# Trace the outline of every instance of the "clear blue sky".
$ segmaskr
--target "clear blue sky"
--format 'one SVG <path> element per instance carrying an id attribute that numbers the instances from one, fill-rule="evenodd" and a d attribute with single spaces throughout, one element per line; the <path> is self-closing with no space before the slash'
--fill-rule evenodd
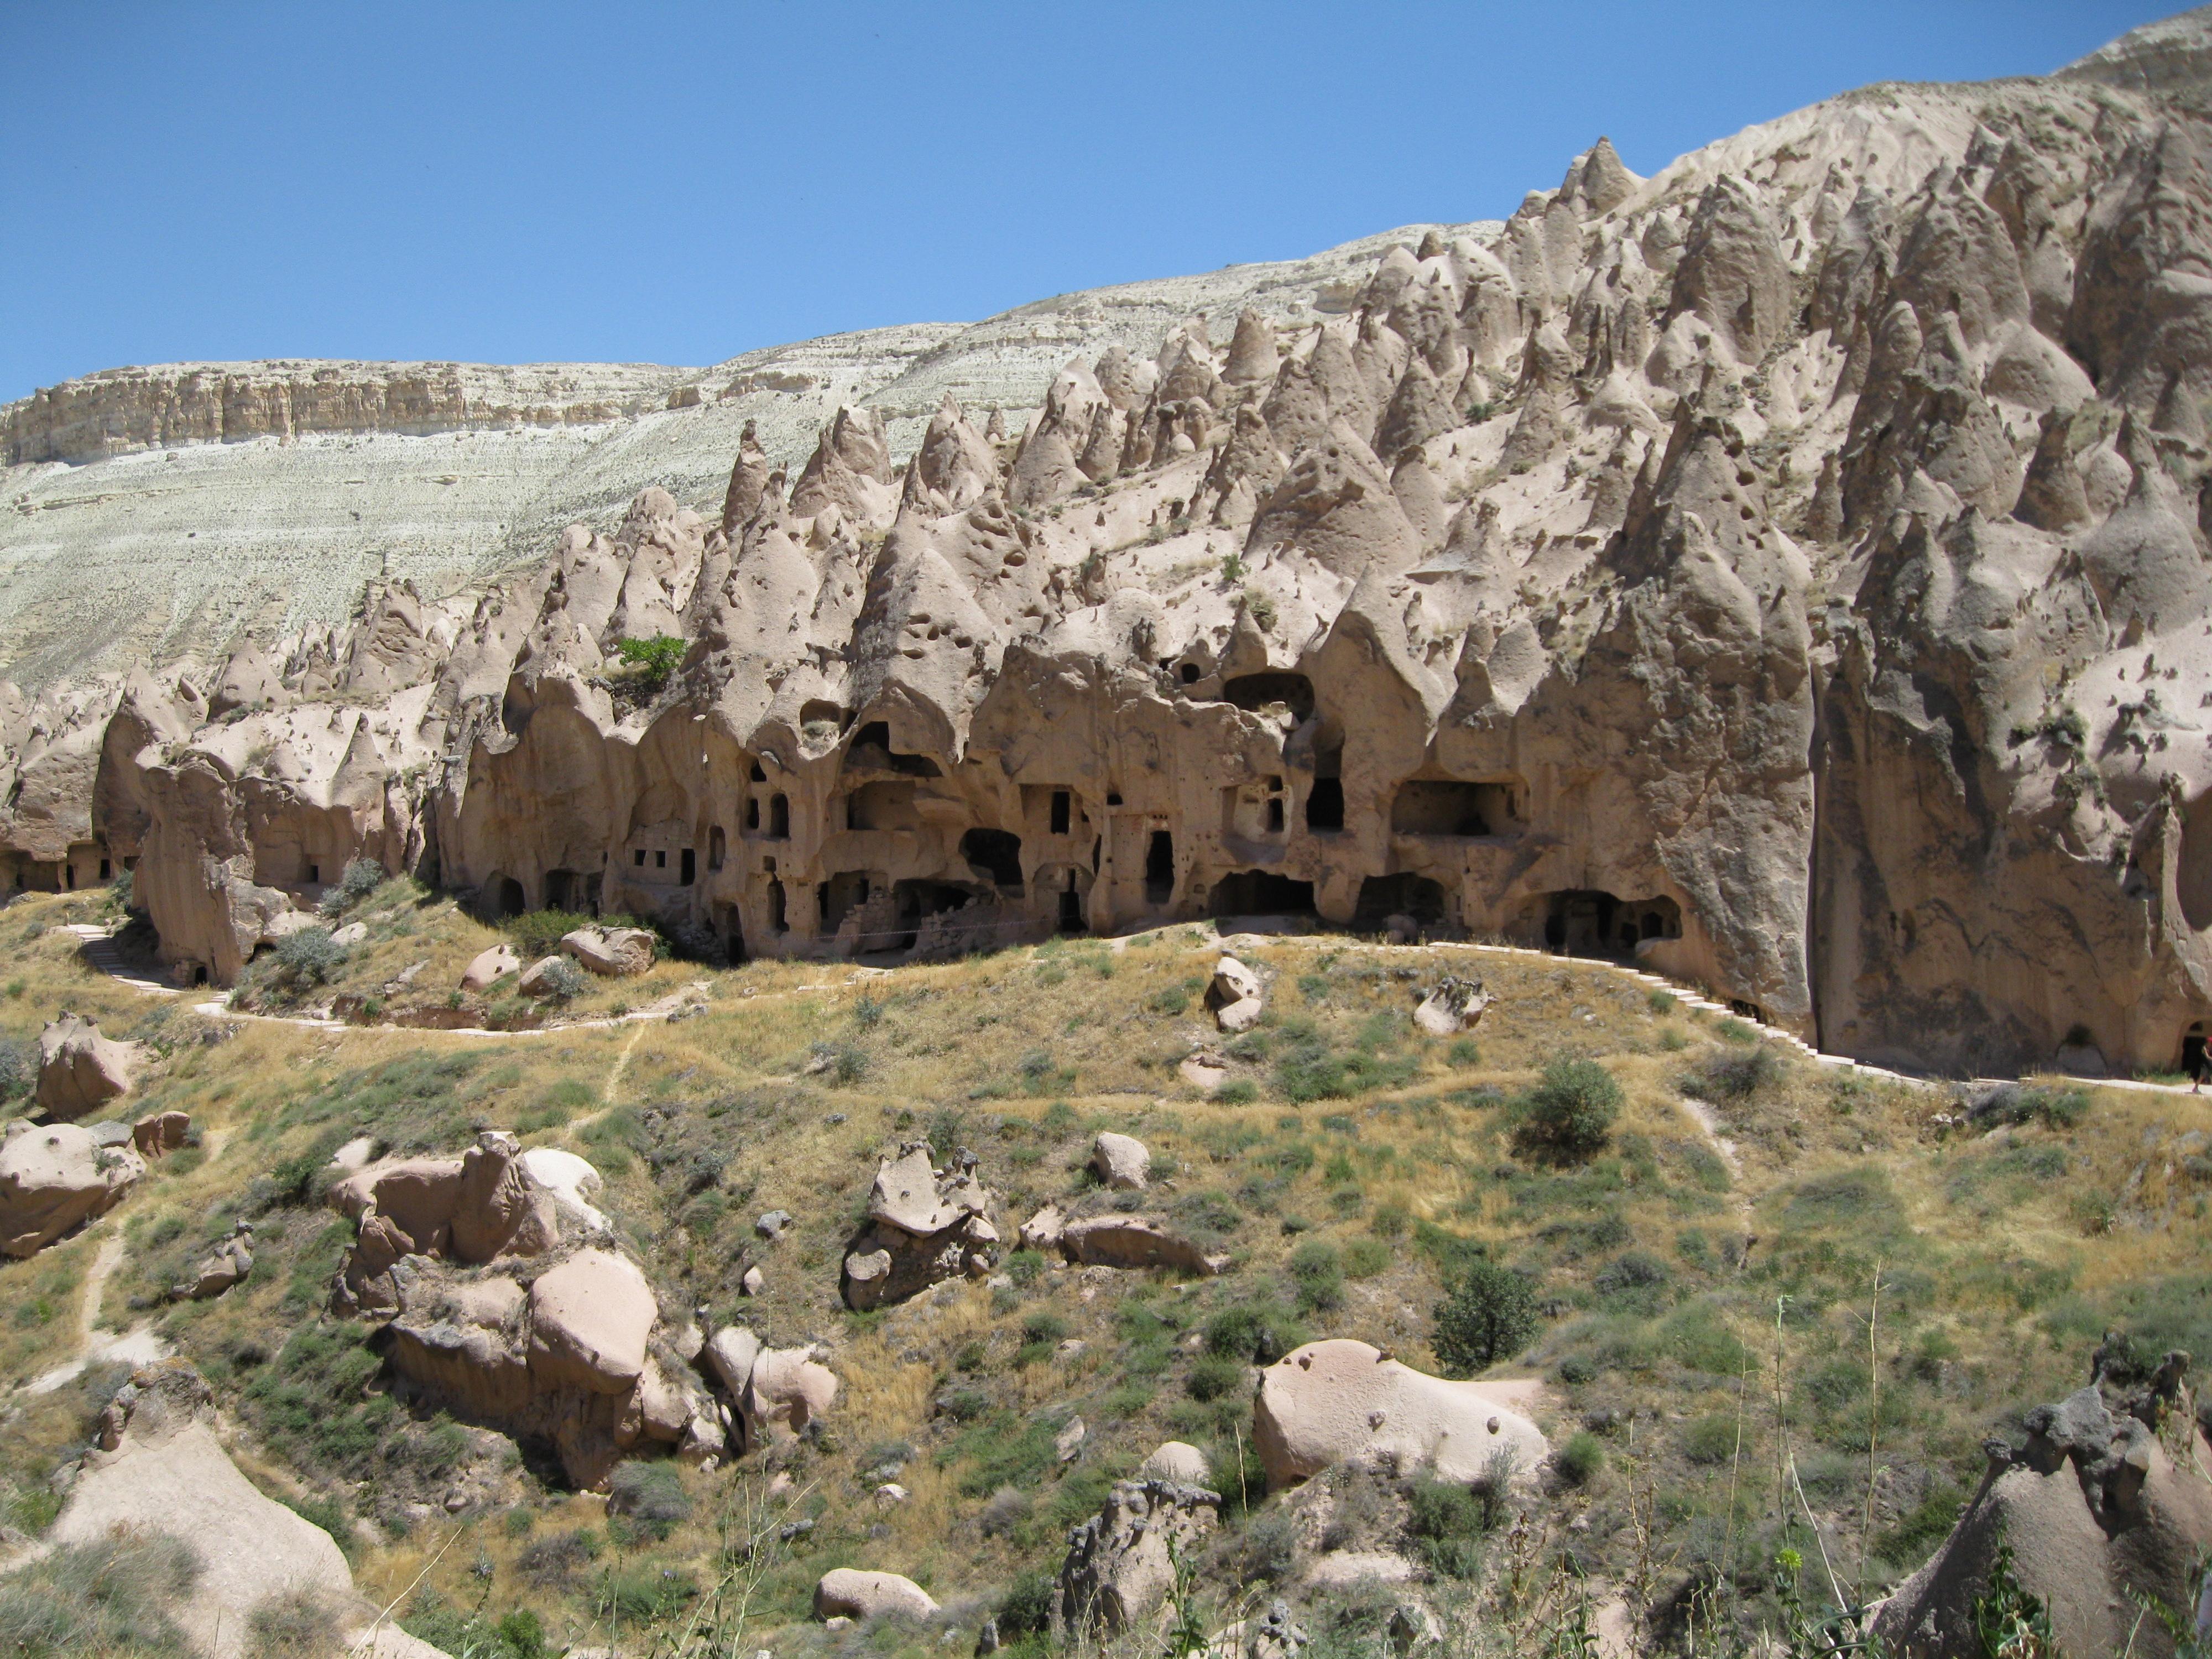
<path id="1" fill-rule="evenodd" d="M 0 0 L 0 101 L 9 131 L 0 180 L 0 401 L 69 376 L 126 363 L 280 356 L 709 363 L 760 345 L 897 321 L 974 319 L 1060 291 L 1304 253 L 1406 222 L 1504 216 L 1601 131 L 1644 173 L 1690 148 L 1847 88 L 1880 79 L 1964 79 L 2046 71 L 2174 7 L 2116 0 L 1581 0 L 1539 4 L 1149 3 L 648 5 L 570 3 L 102 3 L 100 0 Z"/>

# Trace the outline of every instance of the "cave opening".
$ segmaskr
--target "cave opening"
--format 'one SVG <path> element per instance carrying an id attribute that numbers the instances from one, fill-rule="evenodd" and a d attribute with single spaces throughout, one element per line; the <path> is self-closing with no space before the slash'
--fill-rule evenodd
<path id="1" fill-rule="evenodd" d="M 1305 805 L 1305 822 L 1309 830 L 1328 833 L 1341 831 L 1345 822 L 1345 799 L 1340 779 L 1333 775 L 1325 777 L 1317 776 L 1310 788 Z"/>
<path id="2" fill-rule="evenodd" d="M 1571 955 L 1628 958 L 1642 940 L 1680 937 L 1680 905 L 1666 896 L 1626 902 L 1599 890 L 1566 890 L 1546 896 L 1543 937 L 1547 947 Z"/>
<path id="3" fill-rule="evenodd" d="M 1394 833 L 1435 836 L 1483 837 L 1509 833 L 1519 827 L 1515 792 L 1510 783 L 1418 779 L 1401 783 L 1392 799 L 1391 826 Z"/>
<path id="4" fill-rule="evenodd" d="M 524 915 L 527 908 L 526 896 L 521 883 L 512 877 L 502 877 L 495 884 L 494 906 L 495 917 L 510 918 Z"/>
<path id="5" fill-rule="evenodd" d="M 1311 716 L 1316 704 L 1312 682 L 1306 675 L 1284 672 L 1261 672 L 1231 677 L 1223 684 L 1223 698 L 1237 708 L 1255 713 L 1276 703 L 1285 704 L 1296 720 L 1301 723 Z"/>
<path id="6" fill-rule="evenodd" d="M 1263 915 L 1310 915 L 1315 913 L 1313 883 L 1293 879 L 1272 872 L 1255 869 L 1230 873 L 1214 884 L 1209 896 L 1209 914 L 1215 917 Z"/>
<path id="7" fill-rule="evenodd" d="M 1394 915 L 1410 916 L 1419 922 L 1432 926 L 1445 922 L 1449 913 L 1447 891 L 1438 881 L 1403 871 L 1391 875 L 1364 878 L 1357 898 L 1352 928 L 1356 933 L 1382 933 L 1389 918 Z"/>
<path id="8" fill-rule="evenodd" d="M 1054 790 L 1050 797 L 1048 833 L 1054 835 L 1069 834 L 1072 817 L 1072 792 L 1066 790 Z"/>
<path id="9" fill-rule="evenodd" d="M 1172 834 L 1167 830 L 1155 830 L 1151 832 L 1148 841 L 1146 864 L 1146 898 L 1147 902 L 1155 906 L 1166 904 L 1171 898 L 1175 884 L 1175 858 Z"/>
<path id="10" fill-rule="evenodd" d="M 570 870 L 557 868 L 547 872 L 544 879 L 544 908 L 566 911 L 574 909 L 575 872 Z"/>
<path id="11" fill-rule="evenodd" d="M 960 842 L 960 854 L 971 866 L 988 872 L 995 886 L 1018 895 L 1023 889 L 1020 837 L 1003 830 L 976 828 L 964 833 Z"/>
<path id="12" fill-rule="evenodd" d="M 1077 873 L 1072 869 L 1066 872 L 1064 887 L 1058 896 L 1058 930 L 1063 933 L 1079 933 L 1088 930 L 1081 896 L 1077 890 Z"/>
<path id="13" fill-rule="evenodd" d="M 768 883 L 767 896 L 771 930 L 779 935 L 790 931 L 787 912 L 787 897 L 785 887 L 779 878 Z"/>
<path id="14" fill-rule="evenodd" d="M 769 838 L 777 840 L 785 840 L 789 838 L 789 803 L 787 796 L 780 793 L 772 796 L 769 804 Z"/>

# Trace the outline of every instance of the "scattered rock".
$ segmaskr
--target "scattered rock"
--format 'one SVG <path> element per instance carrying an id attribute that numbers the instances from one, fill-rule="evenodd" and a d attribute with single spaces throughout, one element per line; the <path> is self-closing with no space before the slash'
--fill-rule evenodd
<path id="1" fill-rule="evenodd" d="M 574 967 L 569 957 L 556 953 L 537 959 L 521 972 L 515 988 L 519 995 L 539 1000 L 562 996 L 573 985 Z"/>
<path id="2" fill-rule="evenodd" d="M 1184 1486 L 1205 1486 L 1211 1478 L 1210 1466 L 1205 1453 L 1194 1446 L 1178 1441 L 1169 1441 L 1160 1445 L 1139 1464 L 1134 1478 L 1140 1480 L 1158 1480 Z"/>
<path id="3" fill-rule="evenodd" d="M 910 1494 L 906 1487 L 896 1482 L 886 1481 L 876 1486 L 873 1494 L 878 1508 L 894 1508 L 908 1501 Z"/>
<path id="4" fill-rule="evenodd" d="M 1082 1419 L 1079 1416 L 1072 1419 L 1054 1437 L 1054 1449 L 1060 1462 L 1074 1462 L 1079 1455 L 1087 1437 L 1087 1428 Z"/>
<path id="5" fill-rule="evenodd" d="M 1254 1442 L 1274 1491 L 1290 1486 L 1337 1462 L 1407 1473 L 1431 1467 L 1438 1478 L 1473 1484 L 1492 1479 L 1501 1471 L 1497 1458 L 1510 1459 L 1507 1478 L 1529 1478 L 1549 1454 L 1549 1443 L 1530 1419 L 1502 1401 L 1493 1384 L 1442 1380 L 1414 1370 L 1363 1341 L 1337 1339 L 1306 1344 L 1263 1371 L 1255 1410 Z"/>
<path id="6" fill-rule="evenodd" d="M 756 1231 L 762 1238 L 771 1241 L 780 1237 L 782 1232 L 791 1225 L 793 1218 L 787 1211 L 777 1209 L 765 1212 L 757 1218 L 754 1224 Z"/>
<path id="7" fill-rule="evenodd" d="M 68 1231 L 111 1209 L 145 1172 L 146 1164 L 133 1151 L 100 1147 L 88 1130 L 70 1123 L 34 1126 L 20 1119 L 8 1126 L 4 1144 L 0 1144 L 0 1254 L 26 1257 Z"/>
<path id="8" fill-rule="evenodd" d="M 1129 1136 L 1111 1132 L 1102 1132 L 1097 1136 L 1088 1165 L 1105 1185 L 1117 1190 L 1142 1190 L 1146 1188 L 1151 1160 L 1149 1151 L 1141 1141 Z"/>
<path id="9" fill-rule="evenodd" d="M 1019 1240 L 1024 1247 L 1048 1254 L 1059 1253 L 1062 1247 L 1067 1219 L 1056 1205 L 1048 1204 L 1041 1209 L 1022 1225 Z"/>
<path id="10" fill-rule="evenodd" d="M 1206 994 L 1206 1006 L 1212 1012 L 1218 1029 L 1224 1032 L 1241 1033 L 1256 1024 L 1264 1011 L 1262 984 L 1257 973 L 1233 956 L 1223 955 L 1217 962 Z"/>
<path id="11" fill-rule="evenodd" d="M 808 1349 L 762 1350 L 754 1362 L 742 1401 L 748 1447 L 787 1438 L 800 1433 L 832 1407 L 839 1390 L 839 1378 Z"/>
<path id="12" fill-rule="evenodd" d="M 1178 1066 L 1178 1074 L 1185 1082 L 1210 1093 L 1228 1079 L 1230 1066 L 1225 1058 L 1210 1051 L 1200 1050 L 1185 1058 Z"/>
<path id="13" fill-rule="evenodd" d="M 240 1219 L 232 1237 L 198 1263 L 187 1278 L 171 1288 L 172 1298 L 202 1300 L 217 1297 L 250 1275 L 253 1263 L 250 1224 Z"/>
<path id="14" fill-rule="evenodd" d="M 827 1573 L 818 1581 L 814 1598 L 815 1617 L 826 1620 L 841 1617 L 859 1620 L 890 1616 L 923 1620 L 938 1612 L 938 1603 L 914 1581 L 896 1574 L 840 1568 Z"/>
<path id="15" fill-rule="evenodd" d="M 1061 1233 L 1060 1246 L 1069 1261 L 1082 1266 L 1121 1268 L 1165 1267 L 1195 1275 L 1215 1276 L 1227 1266 L 1228 1256 L 1206 1254 L 1200 1246 L 1158 1218 L 1116 1213 L 1090 1218 L 1067 1224 Z"/>
<path id="16" fill-rule="evenodd" d="M 1480 981 L 1448 976 L 1441 980 L 1414 1009 L 1413 1022 L 1421 1030 L 1436 1036 L 1453 1036 L 1476 1027 L 1493 999 Z"/>
<path id="17" fill-rule="evenodd" d="M 654 964 L 655 939 L 649 931 L 634 928 L 581 928 L 562 937 L 560 948 L 592 973 L 611 977 L 631 976 L 645 973 Z"/>
<path id="18" fill-rule="evenodd" d="M 863 1310 L 902 1301 L 938 1282 L 962 1276 L 982 1277 L 996 1260 L 999 1235 L 988 1217 L 992 1196 L 974 1177 L 971 1168 L 939 1170 L 933 1166 L 927 1141 L 905 1143 L 898 1158 L 881 1163 L 866 1212 L 869 1218 L 846 1249 L 842 1289 L 848 1306 Z"/>
<path id="19" fill-rule="evenodd" d="M 144 1054 L 139 1044 L 111 1040 L 101 1035 L 96 1021 L 64 1011 L 56 1020 L 46 1024 L 40 1031 L 37 1102 L 51 1118 L 65 1121 L 75 1121 L 130 1091 Z"/>
<path id="20" fill-rule="evenodd" d="M 765 1278 L 760 1267 L 756 1264 L 747 1267 L 740 1280 L 740 1288 L 743 1294 L 749 1297 L 759 1297 L 765 1289 Z"/>
<path id="21" fill-rule="evenodd" d="M 641 1271 L 634 1263 L 604 1250 L 587 1248 L 538 1279 L 529 1289 L 532 1371 L 594 1394 L 625 1395 L 635 1385 L 645 1366 L 647 1338 L 659 1314 L 654 1297 Z"/>
<path id="22" fill-rule="evenodd" d="M 191 1126 L 188 1113 L 173 1109 L 149 1115 L 137 1120 L 131 1127 L 130 1139 L 136 1150 L 149 1161 L 185 1146 Z"/>
<path id="23" fill-rule="evenodd" d="M 1118 1634 L 1140 1625 L 1160 1604 L 1175 1581 L 1168 1546 L 1171 1538 L 1179 1554 L 1194 1555 L 1198 1540 L 1216 1528 L 1221 1499 L 1213 1491 L 1157 1478 L 1116 1482 L 1098 1514 L 1073 1528 L 1057 1583 L 1052 1613 L 1054 1632 L 1064 1640 Z"/>
<path id="24" fill-rule="evenodd" d="M 349 949 L 364 942 L 368 937 L 368 927 L 365 922 L 355 921 L 343 926 L 333 931 L 331 939 L 333 945 L 341 949 Z"/>
<path id="25" fill-rule="evenodd" d="M 465 992 L 481 993 L 501 977 L 521 971 L 523 964 L 518 952 L 512 945 L 502 944 L 486 950 L 471 959 L 461 975 L 460 987 Z"/>

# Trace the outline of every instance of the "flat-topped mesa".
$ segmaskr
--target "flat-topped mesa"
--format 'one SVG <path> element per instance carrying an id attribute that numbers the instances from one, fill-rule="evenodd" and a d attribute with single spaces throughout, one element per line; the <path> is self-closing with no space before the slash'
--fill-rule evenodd
<path id="1" fill-rule="evenodd" d="M 146 449 L 316 434 L 426 434 L 511 428 L 601 424 L 663 405 L 671 386 L 688 372 L 652 365 L 546 364 L 506 367 L 475 364 L 266 362 L 171 365 L 108 370 L 44 390 L 0 410 L 0 459 L 10 466 L 60 461 L 72 465 Z"/>
<path id="2" fill-rule="evenodd" d="M 1640 179 L 1601 141 L 1502 226 L 1430 228 L 1312 264 L 1308 287 L 1224 272 L 1096 318 L 1073 298 L 992 324 L 992 350 L 1062 353 L 1014 399 L 952 376 L 939 333 L 893 392 L 824 365 L 723 413 L 712 465 L 533 545 L 538 556 L 448 598 L 385 581 L 343 627 L 228 648 L 219 669 L 80 697 L 0 698 L 20 878 L 54 885 L 124 858 L 179 971 L 231 980 L 359 855 L 443 883 L 491 915 L 547 907 L 652 917 L 670 937 L 729 954 L 915 960 L 1070 932 L 1267 915 L 1405 938 L 1484 937 L 1623 961 L 1695 983 L 1832 1050 L 1931 1068 L 2175 1064 L 2212 1014 L 2212 756 L 2185 725 L 2212 691 L 2202 643 L 2212 330 L 2186 271 L 2212 269 L 2212 124 L 2190 102 L 2076 76 L 1853 95 L 1733 137 Z M 619 665 L 624 639 L 684 641 L 665 678 Z M 1036 414 L 1009 442 L 1000 405 Z"/>

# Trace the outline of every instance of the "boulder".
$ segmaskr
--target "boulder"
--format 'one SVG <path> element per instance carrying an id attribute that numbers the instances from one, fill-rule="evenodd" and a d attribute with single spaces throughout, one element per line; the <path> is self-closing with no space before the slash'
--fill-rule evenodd
<path id="1" fill-rule="evenodd" d="M 1062 1252 L 1068 1219 L 1056 1205 L 1048 1204 L 1035 1213 L 1020 1229 L 1020 1243 L 1025 1248 L 1051 1254 Z"/>
<path id="2" fill-rule="evenodd" d="M 658 1316 L 657 1302 L 641 1271 L 632 1262 L 601 1249 L 586 1249 L 538 1279 L 529 1290 L 531 1371 L 594 1394 L 626 1395 L 636 1382 L 645 1365 L 647 1340 Z"/>
<path id="3" fill-rule="evenodd" d="M 1178 1441 L 1164 1442 L 1139 1465 L 1135 1477 L 1139 1480 L 1158 1480 L 1185 1486 L 1206 1486 L 1210 1479 L 1210 1464 L 1204 1452 L 1194 1446 Z"/>
<path id="4" fill-rule="evenodd" d="M 1468 1483 L 1530 1476 L 1550 1453 L 1545 1436 L 1528 1418 L 1504 1401 L 1507 1391 L 1494 1384 L 1440 1379 L 1418 1372 L 1363 1341 L 1334 1339 L 1306 1344 L 1263 1371 L 1255 1409 L 1254 1442 L 1273 1490 L 1297 1484 L 1334 1463 L 1385 1468 L 1404 1475 L 1427 1467 L 1440 1479 Z"/>
<path id="5" fill-rule="evenodd" d="M 481 993 L 503 976 L 520 971 L 522 963 L 518 952 L 511 945 L 502 944 L 485 950 L 471 960 L 461 976 L 460 988 L 466 992 Z"/>
<path id="6" fill-rule="evenodd" d="M 537 1000 L 551 999 L 562 994 L 562 981 L 569 976 L 560 972 L 562 965 L 571 961 L 566 955 L 556 954 L 537 959 L 521 973 L 515 988 L 517 994 Z"/>
<path id="7" fill-rule="evenodd" d="M 146 1115 L 137 1120 L 131 1127 L 131 1139 L 137 1152 L 149 1160 L 185 1146 L 191 1123 L 188 1113 L 174 1109 Z"/>
<path id="8" fill-rule="evenodd" d="M 241 1220 L 234 1236 L 199 1261 L 186 1278 L 171 1288 L 172 1299 L 212 1299 L 249 1276 L 253 1264 L 250 1227 Z"/>
<path id="9" fill-rule="evenodd" d="M 1194 1545 L 1218 1525 L 1220 1495 L 1206 1488 L 1148 1477 L 1115 1483 L 1097 1515 L 1073 1529 L 1054 1592 L 1051 1622 L 1064 1641 L 1116 1635 L 1140 1625 L 1158 1607 L 1175 1582 L 1170 1541 L 1186 1559 L 1195 1555 Z"/>
<path id="10" fill-rule="evenodd" d="M 331 944 L 341 949 L 349 949 L 366 941 L 369 933 L 366 922 L 355 921 L 338 927 L 331 933 Z"/>
<path id="11" fill-rule="evenodd" d="M 904 1300 L 936 1283 L 963 1275 L 979 1278 L 988 1273 L 998 1253 L 999 1234 L 988 1216 L 992 1195 L 973 1177 L 971 1156 L 958 1170 L 933 1168 L 927 1141 L 904 1144 L 897 1158 L 883 1161 L 872 1189 L 866 1223 L 847 1246 L 841 1289 L 849 1307 L 866 1309 Z"/>
<path id="12" fill-rule="evenodd" d="M 147 1170 L 135 1152 L 116 1147 L 102 1148 L 87 1129 L 70 1124 L 33 1126 L 19 1120 L 9 1126 L 4 1145 L 0 1145 L 0 1254 L 26 1257 L 60 1236 L 111 1209 Z"/>
<path id="13" fill-rule="evenodd" d="M 790 1438 L 826 1413 L 833 1405 L 840 1389 L 839 1378 L 808 1349 L 763 1350 L 756 1358 L 741 1401 L 749 1446 Z"/>
<path id="14" fill-rule="evenodd" d="M 759 1237 L 767 1240 L 774 1240 L 790 1226 L 793 1218 L 787 1211 L 777 1209 L 765 1212 L 757 1218 L 754 1224 L 755 1231 Z"/>
<path id="15" fill-rule="evenodd" d="M 2212 1491 L 2197 1471 L 2212 1465 L 2212 1452 L 2199 1426 L 2175 1415 L 2190 1398 L 2182 1387 L 2190 1357 L 2170 1353 L 2147 1387 L 2130 1391 L 2094 1382 L 2062 1401 L 2028 1412 L 2026 1442 L 2016 1449 L 2002 1439 L 1985 1443 L 1990 1458 L 1979 1486 L 1936 1554 L 1902 1583 L 1876 1613 L 1872 1632 L 1909 1659 L 1978 1652 L 1972 1622 L 1975 1602 L 1988 1589 L 1998 1548 L 2009 1546 L 2016 1581 L 2045 1604 L 2060 1652 L 2113 1655 L 2126 1650 L 2161 1659 L 2174 1650 L 2164 1628 L 2138 1618 L 2138 1594 L 2174 1608 L 2191 1607 L 2194 1566 L 2212 1547 Z M 2185 1437 L 2195 1468 L 2176 1467 L 2159 1422 Z"/>
<path id="16" fill-rule="evenodd" d="M 1226 1255 L 1209 1255 L 1200 1246 L 1158 1218 L 1115 1213 L 1070 1222 L 1063 1231 L 1060 1246 L 1068 1259 L 1079 1265 L 1130 1268 L 1164 1267 L 1201 1276 L 1216 1276 L 1228 1265 Z"/>
<path id="17" fill-rule="evenodd" d="M 748 1266 L 740 1279 L 740 1288 L 743 1294 L 749 1297 L 759 1297 L 765 1290 L 765 1276 L 757 1264 Z"/>
<path id="18" fill-rule="evenodd" d="M 1209 1094 L 1228 1079 L 1229 1066 L 1225 1058 L 1212 1052 L 1200 1050 L 1193 1053 L 1178 1064 L 1177 1072 L 1182 1080 Z"/>
<path id="19" fill-rule="evenodd" d="M 604 1188 L 604 1180 L 596 1168 L 582 1157 L 558 1147 L 534 1147 L 521 1152 L 518 1160 L 527 1182 L 550 1198 L 560 1217 L 590 1232 L 605 1232 L 611 1227 L 608 1218 L 588 1200 Z"/>
<path id="20" fill-rule="evenodd" d="M 814 1615 L 818 1619 L 845 1618 L 858 1620 L 890 1617 L 924 1620 L 938 1612 L 938 1603 L 914 1581 L 896 1574 L 841 1567 L 822 1576 L 814 1595 Z"/>
<path id="21" fill-rule="evenodd" d="M 704 1351 L 708 1363 L 733 1403 L 742 1406 L 762 1346 L 757 1334 L 744 1326 L 732 1326 L 717 1332 L 708 1342 Z"/>
<path id="22" fill-rule="evenodd" d="M 1118 1190 L 1142 1190 L 1146 1187 L 1151 1160 L 1149 1151 L 1142 1142 L 1130 1136 L 1103 1131 L 1096 1139 L 1088 1165 L 1105 1186 Z"/>
<path id="23" fill-rule="evenodd" d="M 655 961 L 654 935 L 646 930 L 633 928 L 584 928 L 564 935 L 560 948 L 591 972 L 611 978 L 645 974 Z"/>
<path id="24" fill-rule="evenodd" d="M 1418 1005 L 1413 1016 L 1415 1025 L 1431 1036 L 1451 1036 L 1476 1027 L 1493 999 L 1480 981 L 1446 976 Z"/>
<path id="25" fill-rule="evenodd" d="M 1224 954 L 1217 962 L 1206 998 L 1207 1007 L 1212 1012 L 1218 1029 L 1225 1032 L 1243 1032 L 1258 1022 L 1264 1010 L 1263 988 L 1258 974 L 1235 957 Z"/>
<path id="26" fill-rule="evenodd" d="M 101 1036 L 96 1021 L 66 1012 L 40 1030 L 37 1103 L 50 1117 L 65 1121 L 76 1120 L 130 1091 L 143 1053 L 138 1044 L 112 1040 Z"/>

